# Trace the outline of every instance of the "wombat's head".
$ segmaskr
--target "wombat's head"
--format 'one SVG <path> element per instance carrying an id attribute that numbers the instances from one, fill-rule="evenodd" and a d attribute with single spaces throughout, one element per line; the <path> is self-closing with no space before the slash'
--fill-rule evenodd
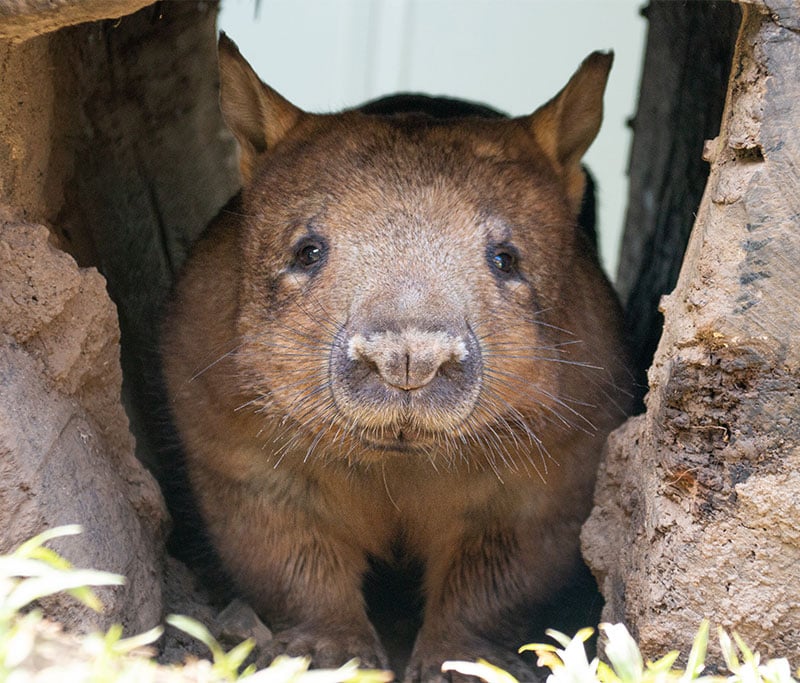
<path id="1" fill-rule="evenodd" d="M 238 294 L 236 359 L 244 392 L 280 434 L 290 435 L 287 446 L 316 455 L 372 460 L 398 454 L 474 459 L 473 451 L 490 460 L 514 460 L 513 450 L 535 451 L 555 428 L 590 428 L 587 388 L 599 383 L 595 375 L 616 342 L 614 301 L 576 220 L 586 181 L 579 161 L 598 131 L 611 55 L 593 53 L 560 94 L 530 116 L 514 119 L 437 120 L 423 115 L 377 116 L 354 111 L 333 115 L 313 115 L 301 111 L 259 80 L 232 43 L 223 36 L 220 43 L 221 99 L 225 119 L 238 141 L 244 185 L 237 228 L 244 276 Z"/>

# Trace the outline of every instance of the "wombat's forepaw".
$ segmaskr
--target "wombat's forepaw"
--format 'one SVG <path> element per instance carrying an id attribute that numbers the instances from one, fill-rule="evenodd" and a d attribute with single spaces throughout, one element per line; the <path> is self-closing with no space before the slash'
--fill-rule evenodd
<path id="1" fill-rule="evenodd" d="M 336 668 L 353 659 L 358 659 L 360 668 L 377 669 L 388 669 L 388 660 L 384 651 L 377 639 L 370 634 L 346 633 L 336 633 L 333 628 L 330 633 L 311 632 L 298 629 L 292 629 L 274 634 L 273 640 L 267 647 L 261 648 L 257 661 L 258 668 L 266 666 L 278 655 L 286 655 L 294 657 L 310 657 L 313 668 Z"/>

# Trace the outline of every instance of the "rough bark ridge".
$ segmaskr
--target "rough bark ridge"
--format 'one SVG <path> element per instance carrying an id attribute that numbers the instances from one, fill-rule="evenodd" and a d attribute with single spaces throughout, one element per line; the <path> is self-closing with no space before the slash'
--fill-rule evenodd
<path id="1" fill-rule="evenodd" d="M 800 616 L 795 592 L 800 579 L 800 530 L 797 523 L 800 476 L 800 313 L 797 303 L 800 236 L 796 226 L 800 210 L 800 78 L 800 6 L 756 1 L 745 5 L 720 136 L 706 145 L 711 172 L 675 291 L 663 300 L 664 331 L 650 371 L 646 414 L 633 419 L 612 435 L 596 492 L 596 506 L 583 531 L 584 552 L 606 598 L 604 620 L 627 622 L 648 657 L 678 646 L 686 652 L 702 616 L 737 631 L 764 655 L 783 655 L 800 650 Z"/>
<path id="2" fill-rule="evenodd" d="M 173 602 L 187 598 L 187 582 L 164 570 L 165 506 L 154 480 L 134 457 L 134 447 L 148 463 L 156 460 L 147 437 L 162 419 L 150 388 L 159 307 L 188 245 L 235 190 L 237 181 L 233 142 L 225 130 L 217 106 L 215 1 L 159 3 L 130 15 L 146 3 L 135 0 L 0 0 L 0 521 L 0 553 L 45 528 L 64 523 L 81 523 L 87 532 L 53 544 L 76 564 L 119 572 L 129 577 L 126 588 L 102 591 L 107 610 L 101 619 L 66 602 L 50 602 L 47 612 L 69 626 L 84 629 L 120 622 L 133 634 L 161 620 L 163 582 Z"/>
<path id="3" fill-rule="evenodd" d="M 0 39 L 8 39 L 17 42 L 67 26 L 129 14 L 151 3 L 152 0 L 82 0 L 78 2 L 71 0 L 0 0 Z"/>
<path id="4" fill-rule="evenodd" d="M 650 364 L 661 333 L 663 318 L 657 309 L 660 297 L 674 288 L 694 220 L 708 177 L 708 164 L 702 160 L 703 142 L 718 135 L 735 41 L 741 18 L 740 9 L 730 1 L 677 3 L 670 0 L 651 0 L 645 11 L 649 28 L 631 151 L 629 203 L 616 283 L 625 311 L 626 326 L 637 385 L 637 398 L 641 399 L 646 389 L 646 371 Z"/>
<path id="5" fill-rule="evenodd" d="M 98 590 L 106 610 L 100 616 L 60 595 L 47 601 L 47 614 L 73 629 L 103 628 L 119 622 L 131 633 L 141 632 L 161 620 L 162 551 L 166 519 L 165 507 L 156 483 L 135 458 L 127 418 L 119 400 L 122 378 L 119 363 L 119 332 L 115 308 L 105 292 L 105 282 L 95 269 L 79 269 L 72 258 L 52 245 L 47 228 L 0 217 L 0 320 L 4 321 L 0 338 L 0 516 L 0 552 L 6 552 L 43 529 L 74 522 L 83 525 L 85 534 L 52 544 L 76 566 L 101 568 L 126 575 L 127 583 L 123 588 Z"/>

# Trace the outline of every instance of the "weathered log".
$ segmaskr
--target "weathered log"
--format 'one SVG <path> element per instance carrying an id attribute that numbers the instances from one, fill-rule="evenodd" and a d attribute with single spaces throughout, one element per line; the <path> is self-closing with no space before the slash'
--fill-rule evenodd
<path id="1" fill-rule="evenodd" d="M 151 390 L 159 306 L 188 245 L 235 190 L 237 175 L 233 141 L 224 129 L 217 105 L 216 2 L 162 2 L 129 16 L 143 2 L 118 0 L 0 1 L 0 469 L 0 552 L 48 526 L 67 522 L 84 524 L 88 533 L 55 544 L 74 562 L 127 574 L 129 586 L 103 592 L 109 609 L 100 620 L 72 605 L 50 602 L 47 613 L 76 628 L 89 628 L 118 620 L 132 632 L 151 627 L 161 616 L 166 512 L 156 484 L 133 455 L 135 446 L 143 460 L 154 463 L 148 428 L 163 422 Z M 166 594 L 180 601 L 180 587 L 168 581 Z M 71 26 L 88 18 L 103 20 Z"/>
<path id="2" fill-rule="evenodd" d="M 157 484 L 136 459 L 127 419 L 119 399 L 122 379 L 119 363 L 119 331 L 115 308 L 105 292 L 105 282 L 95 269 L 79 269 L 71 257 L 51 245 L 47 228 L 0 217 L 0 463 L 0 554 L 8 551 L 42 530 L 64 524 L 82 524 L 85 534 L 53 543 L 76 566 L 98 568 L 127 575 L 125 587 L 98 590 L 105 607 L 102 615 L 81 607 L 64 595 L 47 600 L 47 613 L 66 625 L 83 630 L 122 623 L 130 633 L 141 632 L 159 622 L 162 608 L 161 581 L 166 512 Z"/>
<path id="3" fill-rule="evenodd" d="M 132 13 L 152 3 L 152 0 L 60 0 L 0 0 L 0 39 L 7 39 L 18 42 L 68 26 L 104 19 L 121 17 Z"/>
<path id="4" fill-rule="evenodd" d="M 753 1 L 744 5 L 720 136 L 706 145 L 711 171 L 675 291 L 663 301 L 664 329 L 650 372 L 646 414 L 632 419 L 611 437 L 596 491 L 596 506 L 583 532 L 584 551 L 606 598 L 604 620 L 627 622 L 647 657 L 677 646 L 686 652 L 702 616 L 738 632 L 764 655 L 784 655 L 800 650 L 800 618 L 795 590 L 800 578 L 800 380 L 800 308 L 797 304 L 800 276 L 800 5 Z"/>
<path id="5" fill-rule="evenodd" d="M 616 284 L 624 306 L 626 326 L 637 385 L 637 398 L 641 400 L 646 389 L 646 373 L 661 334 L 663 318 L 658 309 L 659 298 L 674 288 L 690 232 L 708 176 L 708 164 L 701 158 L 704 141 L 718 134 L 735 40 L 741 17 L 739 7 L 727 1 L 678 3 L 668 0 L 652 0 L 647 7 L 648 31 L 637 112 L 633 124 L 634 133 L 629 169 L 630 181 L 629 200 Z"/>

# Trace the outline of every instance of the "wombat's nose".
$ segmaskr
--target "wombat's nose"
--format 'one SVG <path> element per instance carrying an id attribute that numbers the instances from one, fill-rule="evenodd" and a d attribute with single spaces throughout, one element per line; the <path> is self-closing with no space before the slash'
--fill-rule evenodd
<path id="1" fill-rule="evenodd" d="M 461 337 L 442 331 L 429 332 L 413 328 L 401 332 L 387 331 L 377 332 L 366 335 L 356 334 L 351 337 L 348 346 L 348 357 L 352 360 L 366 361 L 374 366 L 384 382 L 399 389 L 408 391 L 421 388 L 430 383 L 444 364 L 452 362 L 461 363 L 468 355 L 467 346 Z"/>

